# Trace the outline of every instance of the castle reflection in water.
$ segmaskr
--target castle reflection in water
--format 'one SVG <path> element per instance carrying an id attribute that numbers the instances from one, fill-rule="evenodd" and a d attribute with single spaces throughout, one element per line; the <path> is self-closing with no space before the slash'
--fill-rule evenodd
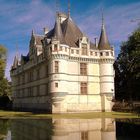
<path id="1" fill-rule="evenodd" d="M 106 140 L 110 139 L 112 140 L 116 140 L 115 126 L 114 119 L 105 118 L 101 118 L 99 119 L 50 119 L 38 120 L 40 119 L 32 120 L 12 120 L 11 123 L 10 127 L 10 131 L 8 131 L 7 138 L 4 139 L 7 140 L 94 140 Z"/>

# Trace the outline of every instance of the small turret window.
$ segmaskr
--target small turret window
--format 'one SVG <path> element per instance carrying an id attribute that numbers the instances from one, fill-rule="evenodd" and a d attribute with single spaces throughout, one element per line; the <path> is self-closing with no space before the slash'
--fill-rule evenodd
<path id="1" fill-rule="evenodd" d="M 57 61 L 55 61 L 55 73 L 58 73 L 59 71 L 59 62 Z"/>
<path id="2" fill-rule="evenodd" d="M 55 87 L 58 88 L 58 83 L 55 83 Z"/>
<path id="3" fill-rule="evenodd" d="M 100 56 L 103 56 L 103 52 L 100 52 Z"/>
<path id="4" fill-rule="evenodd" d="M 109 52 L 106 52 L 106 56 L 109 56 Z"/>
<path id="5" fill-rule="evenodd" d="M 95 56 L 97 56 L 97 52 L 95 52 Z"/>

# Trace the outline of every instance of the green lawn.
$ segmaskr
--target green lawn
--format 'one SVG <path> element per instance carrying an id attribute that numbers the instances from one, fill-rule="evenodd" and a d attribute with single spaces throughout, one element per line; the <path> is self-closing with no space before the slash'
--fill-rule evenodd
<path id="1" fill-rule="evenodd" d="M 107 118 L 140 118 L 137 114 L 130 113 L 114 112 L 99 112 L 83 113 L 76 113 L 60 114 L 34 114 L 30 112 L 18 112 L 8 111 L 4 111 L 0 110 L 0 118 L 11 119 L 15 119 L 20 118 L 24 119 L 28 118 L 35 119 L 33 118 L 37 119 L 54 118 L 74 118 L 85 119 L 100 118 L 104 118 L 102 117 Z"/>

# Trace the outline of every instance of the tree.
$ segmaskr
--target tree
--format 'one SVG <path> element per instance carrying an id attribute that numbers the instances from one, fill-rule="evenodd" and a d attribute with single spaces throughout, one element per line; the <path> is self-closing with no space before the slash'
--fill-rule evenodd
<path id="1" fill-rule="evenodd" d="M 114 66 L 116 74 L 115 75 L 115 83 L 116 95 L 116 99 L 139 100 L 140 100 L 140 63 L 140 25 L 132 34 L 128 39 L 127 41 L 122 43 L 121 48 L 120 54 L 118 56 L 115 62 Z"/>
<path id="2" fill-rule="evenodd" d="M 2 96 L 9 95 L 11 90 L 11 88 L 8 82 L 8 81 L 4 76 L 5 74 L 6 60 L 7 49 L 2 45 L 0 45 L 0 96 Z"/>
<path id="3" fill-rule="evenodd" d="M 6 53 L 7 51 L 5 47 L 1 45 L 0 46 L 0 81 L 4 76 L 6 63 Z"/>

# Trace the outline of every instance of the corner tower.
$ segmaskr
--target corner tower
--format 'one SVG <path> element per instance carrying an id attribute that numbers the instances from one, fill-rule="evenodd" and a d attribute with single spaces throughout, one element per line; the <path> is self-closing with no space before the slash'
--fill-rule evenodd
<path id="1" fill-rule="evenodd" d="M 110 43 L 109 43 L 106 31 L 104 22 L 104 18 L 102 14 L 102 24 L 100 38 L 98 46 L 99 51 L 100 55 L 100 60 L 99 64 L 100 70 L 100 87 L 101 103 L 101 107 L 102 111 L 111 111 L 112 107 L 112 99 L 114 95 L 114 71 L 113 67 L 114 59 L 114 51 L 113 47 L 111 47 Z"/>

